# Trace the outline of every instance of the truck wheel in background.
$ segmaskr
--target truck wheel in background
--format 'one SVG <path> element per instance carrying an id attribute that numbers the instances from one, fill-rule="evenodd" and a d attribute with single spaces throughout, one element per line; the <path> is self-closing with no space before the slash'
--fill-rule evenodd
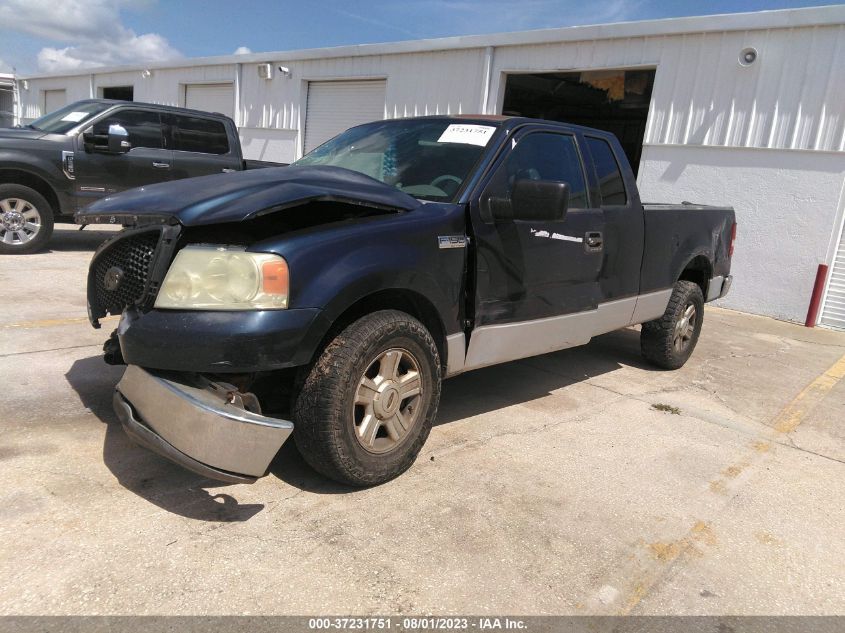
<path id="1" fill-rule="evenodd" d="M 701 288 L 695 283 L 688 281 L 677 281 L 664 315 L 658 319 L 643 324 L 641 334 L 641 350 L 644 357 L 653 364 L 664 369 L 678 369 L 684 365 L 694 350 L 702 328 L 704 300 Z"/>
<path id="2" fill-rule="evenodd" d="M 437 347 L 429 332 L 418 320 L 400 311 L 384 310 L 361 317 L 338 334 L 309 369 L 294 405 L 294 439 L 305 460 L 317 471 L 339 482 L 356 486 L 377 485 L 394 478 L 410 467 L 428 436 L 439 402 L 441 383 L 441 367 Z"/>
<path id="3" fill-rule="evenodd" d="M 37 252 L 45 246 L 53 231 L 54 221 L 52 208 L 41 194 L 28 187 L 15 184 L 2 184 L 0 188 L 0 254 L 23 254 Z"/>

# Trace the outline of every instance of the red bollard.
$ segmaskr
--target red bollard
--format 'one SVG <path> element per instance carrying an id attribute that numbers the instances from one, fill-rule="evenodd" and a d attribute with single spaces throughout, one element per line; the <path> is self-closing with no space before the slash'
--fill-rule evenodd
<path id="1" fill-rule="evenodd" d="M 828 266 L 824 264 L 820 264 L 817 269 L 817 273 L 805 324 L 806 327 L 814 327 L 816 323 L 823 292 L 828 272 Z"/>

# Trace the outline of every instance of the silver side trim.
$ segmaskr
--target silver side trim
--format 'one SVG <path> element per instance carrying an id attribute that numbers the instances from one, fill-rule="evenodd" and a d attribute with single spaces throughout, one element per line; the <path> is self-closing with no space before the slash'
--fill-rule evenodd
<path id="1" fill-rule="evenodd" d="M 630 325 L 654 319 L 663 314 L 672 292 L 672 288 L 643 295 L 602 303 L 594 310 L 529 321 L 479 327 L 472 332 L 464 365 L 461 372 L 560 350 L 588 343 L 592 337 Z"/>
<path id="2" fill-rule="evenodd" d="M 222 470 L 255 477 L 263 476 L 273 458 L 294 429 L 291 422 L 259 415 L 226 403 L 206 390 L 157 376 L 137 366 L 130 365 L 116 388 L 135 409 L 142 421 L 158 435 L 184 454 L 203 464 Z"/>
<path id="3" fill-rule="evenodd" d="M 672 288 L 667 289 L 641 295 L 637 298 L 637 302 L 632 319 L 628 325 L 643 323 L 657 318 L 663 315 L 673 292 Z"/>
<path id="4" fill-rule="evenodd" d="M 721 298 L 727 295 L 732 285 L 732 281 L 733 277 L 732 275 L 728 275 L 724 280 L 719 296 Z"/>
<path id="5" fill-rule="evenodd" d="M 464 370 L 466 350 L 466 338 L 464 332 L 446 336 L 447 362 L 446 378 L 450 377 L 460 373 Z"/>
<path id="6" fill-rule="evenodd" d="M 720 297 L 724 280 L 724 276 L 716 276 L 711 279 L 708 286 L 708 292 L 705 301 L 708 302 L 712 301 Z"/>

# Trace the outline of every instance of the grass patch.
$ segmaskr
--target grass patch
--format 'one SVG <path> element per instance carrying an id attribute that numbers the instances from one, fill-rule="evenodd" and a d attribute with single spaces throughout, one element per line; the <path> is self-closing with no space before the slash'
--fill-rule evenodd
<path id="1" fill-rule="evenodd" d="M 651 407 L 652 409 L 666 413 L 669 413 L 675 415 L 680 415 L 681 412 L 679 408 L 666 404 L 660 403 L 652 404 Z"/>

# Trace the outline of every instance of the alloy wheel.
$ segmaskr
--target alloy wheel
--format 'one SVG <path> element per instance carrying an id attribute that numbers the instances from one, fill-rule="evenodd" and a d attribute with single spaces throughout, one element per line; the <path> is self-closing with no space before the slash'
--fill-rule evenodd
<path id="1" fill-rule="evenodd" d="M 7 245 L 23 245 L 34 239 L 41 229 L 42 223 L 41 215 L 35 206 L 26 200 L 18 198 L 7 198 L 0 200 L 0 242 Z"/>
<path id="2" fill-rule="evenodd" d="M 386 453 L 399 445 L 419 421 L 423 392 L 422 379 L 419 362 L 408 350 L 393 348 L 381 353 L 369 363 L 357 386 L 353 408 L 353 421 L 356 438 L 363 448 L 372 453 Z"/>
<path id="3" fill-rule="evenodd" d="M 676 351 L 682 351 L 688 346 L 694 335 L 696 325 L 697 313 L 695 305 L 691 303 L 686 306 L 682 316 L 676 324 L 674 329 L 673 344 Z"/>

